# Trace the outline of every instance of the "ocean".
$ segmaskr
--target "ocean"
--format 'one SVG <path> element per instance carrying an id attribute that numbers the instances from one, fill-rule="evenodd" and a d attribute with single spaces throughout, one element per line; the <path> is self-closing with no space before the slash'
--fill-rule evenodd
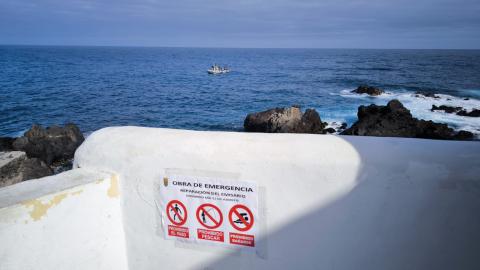
<path id="1" fill-rule="evenodd" d="M 0 46 L 0 136 L 19 136 L 35 122 L 47 126 L 72 122 L 78 124 L 82 131 L 87 134 L 103 127 L 126 125 L 203 130 L 242 131 L 246 114 L 276 107 L 299 105 L 303 108 L 316 108 L 323 121 L 352 124 L 356 120 L 357 106 L 372 104 L 385 104 L 392 99 L 399 99 L 417 118 L 446 123 L 456 129 L 468 130 L 480 135 L 480 118 L 460 116 L 429 110 L 433 104 L 461 106 L 469 110 L 475 108 L 480 109 L 480 50 L 365 50 L 343 49 L 235 49 L 189 48 L 20 46 Z M 384 95 L 375 97 L 353 94 L 349 92 L 362 84 L 380 87 L 388 92 Z M 229 66 L 232 72 L 222 75 L 210 75 L 205 71 L 215 63 Z M 414 95 L 418 91 L 440 95 L 437 99 Z"/>

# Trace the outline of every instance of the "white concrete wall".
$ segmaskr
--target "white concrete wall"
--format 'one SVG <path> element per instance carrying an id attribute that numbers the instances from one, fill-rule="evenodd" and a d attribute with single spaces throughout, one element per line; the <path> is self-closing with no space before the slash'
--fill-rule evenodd
<path id="1" fill-rule="evenodd" d="M 480 172 L 480 143 L 407 139 L 287 134 L 262 134 L 184 131 L 178 130 L 125 127 L 103 129 L 92 134 L 76 153 L 75 166 L 80 168 L 54 176 L 25 182 L 0 189 L 0 269 L 267 269 L 480 269 Z M 253 254 L 217 247 L 211 247 L 165 240 L 161 231 L 158 185 L 168 171 L 187 171 L 193 174 L 235 175 L 237 180 L 252 181 L 260 186 L 260 234 L 256 241 L 262 252 Z"/>
<path id="2" fill-rule="evenodd" d="M 82 270 L 87 269 L 127 269 L 124 235 L 120 205 L 119 178 L 115 175 L 89 171 L 84 169 L 77 169 L 54 176 L 23 182 L 15 185 L 0 189 L 0 269 L 4 270 L 33 269 L 38 270 L 67 269 L 71 270 L 76 269 Z"/>
<path id="3" fill-rule="evenodd" d="M 261 134 L 214 132 L 202 132 L 147 128 L 123 127 L 103 129 L 92 134 L 76 153 L 75 165 L 92 170 L 116 172 L 121 180 L 121 199 L 129 269 L 402 269 L 480 269 L 480 158 L 480 142 L 434 141 L 430 140 L 287 134 Z M 263 256 L 249 255 L 219 248 L 185 245 L 163 238 L 158 218 L 159 209 L 155 202 L 158 193 L 155 187 L 169 169 L 208 171 L 238 175 L 238 180 L 255 181 L 262 189 L 261 202 L 262 233 L 258 243 L 266 248 Z M 84 243 L 76 242 L 77 247 L 83 247 Z"/>

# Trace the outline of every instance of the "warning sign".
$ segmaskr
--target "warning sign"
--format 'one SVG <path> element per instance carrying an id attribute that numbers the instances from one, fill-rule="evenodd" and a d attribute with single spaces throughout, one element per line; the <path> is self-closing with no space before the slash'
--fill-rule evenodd
<path id="1" fill-rule="evenodd" d="M 170 221 L 175 225 L 180 226 L 186 223 L 187 219 L 187 211 L 185 206 L 180 201 L 176 200 L 171 200 L 167 205 L 167 215 Z"/>
<path id="2" fill-rule="evenodd" d="M 216 206 L 208 203 L 209 204 L 203 204 L 199 206 L 196 213 L 198 222 L 203 226 L 209 229 L 213 229 L 217 228 L 222 224 L 223 220 L 223 216 L 220 209 Z"/>
<path id="3" fill-rule="evenodd" d="M 167 174 L 158 180 L 160 188 L 158 198 L 161 208 L 165 210 L 162 215 L 162 221 L 166 239 L 174 239 L 178 241 L 189 242 L 205 245 L 220 245 L 255 250 L 256 246 L 254 238 L 258 236 L 258 225 L 261 220 L 258 215 L 258 189 L 256 183 L 250 182 L 213 177 L 176 174 Z M 195 215 L 195 218 L 189 218 L 188 214 Z"/>
<path id="4" fill-rule="evenodd" d="M 239 231 L 247 231 L 251 229 L 253 225 L 254 222 L 254 218 L 252 213 L 249 208 L 243 205 L 235 205 L 230 209 L 229 214 L 229 219 L 230 223 L 233 227 Z"/>

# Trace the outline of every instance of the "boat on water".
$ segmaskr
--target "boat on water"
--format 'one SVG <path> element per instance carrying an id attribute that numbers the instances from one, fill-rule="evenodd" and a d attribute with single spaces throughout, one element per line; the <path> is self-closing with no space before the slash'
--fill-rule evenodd
<path id="1" fill-rule="evenodd" d="M 222 74 L 230 72 L 230 70 L 229 68 L 225 66 L 226 67 L 220 67 L 219 65 L 215 64 L 211 67 L 211 68 L 206 71 L 210 74 Z"/>

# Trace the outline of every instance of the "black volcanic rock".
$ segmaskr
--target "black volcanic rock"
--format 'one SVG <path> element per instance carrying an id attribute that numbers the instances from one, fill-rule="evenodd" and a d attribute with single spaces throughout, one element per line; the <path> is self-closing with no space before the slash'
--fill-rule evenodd
<path id="1" fill-rule="evenodd" d="M 11 152 L 0 152 L 0 187 L 6 186 L 21 182 L 27 180 L 39 178 L 47 176 L 52 175 L 52 169 L 46 165 L 43 161 L 37 158 L 28 158 L 24 152 L 15 151 Z"/>
<path id="2" fill-rule="evenodd" d="M 472 139 L 474 134 L 463 132 L 458 134 L 452 129 L 445 124 L 435 123 L 431 121 L 419 120 L 413 117 L 408 109 L 407 109 L 397 100 L 392 100 L 385 106 L 372 105 L 366 106 L 360 106 L 357 113 L 359 120 L 340 134 L 345 135 L 375 136 L 390 137 L 406 137 L 419 138 L 442 139 L 448 140 L 455 139 Z"/>
<path id="3" fill-rule="evenodd" d="M 54 126 L 45 129 L 38 125 L 33 125 L 31 129 L 25 133 L 23 137 L 17 138 L 13 143 L 13 148 L 16 150 L 25 152 L 29 158 L 38 158 L 45 162 L 48 165 L 52 165 L 53 162 L 72 159 L 75 151 L 84 140 L 84 138 L 78 127 L 73 124 L 68 124 L 64 127 Z"/>
<path id="4" fill-rule="evenodd" d="M 457 140 L 470 140 L 474 137 L 473 133 L 468 131 L 461 130 L 455 135 L 454 139 Z"/>
<path id="5" fill-rule="evenodd" d="M 473 111 L 468 112 L 464 109 L 460 111 L 456 114 L 460 116 L 475 117 L 480 117 L 480 110 L 476 109 L 471 110 Z"/>
<path id="6" fill-rule="evenodd" d="M 0 152 L 5 151 L 12 151 L 13 149 L 13 143 L 15 139 L 16 138 L 6 137 L 0 137 Z"/>
<path id="7" fill-rule="evenodd" d="M 459 111 L 463 109 L 462 107 L 456 107 L 444 105 L 436 106 L 437 105 L 432 105 L 431 111 L 445 111 L 447 113 L 454 113 Z"/>
<path id="8" fill-rule="evenodd" d="M 415 95 L 416 97 L 425 96 L 423 97 L 428 97 L 436 99 L 440 99 L 441 97 L 436 95 L 432 93 L 426 92 L 416 92 Z"/>
<path id="9" fill-rule="evenodd" d="M 380 95 L 385 92 L 382 89 L 370 86 L 365 85 L 361 85 L 363 86 L 360 86 L 356 89 L 350 92 L 353 92 L 351 93 L 363 94 L 367 94 L 372 96 L 376 96 Z"/>
<path id="10" fill-rule="evenodd" d="M 322 122 L 318 113 L 313 109 L 307 109 L 303 114 L 298 106 L 294 107 L 293 106 L 288 108 L 276 108 L 261 112 L 253 113 L 248 114 L 244 122 L 244 127 L 245 131 L 250 132 L 282 133 L 323 133 L 323 130 L 327 124 Z"/>
<path id="11" fill-rule="evenodd" d="M 447 113 L 455 113 L 460 116 L 475 117 L 480 117 L 480 110 L 476 109 L 472 109 L 472 111 L 468 112 L 467 111 L 467 110 L 461 107 L 456 107 L 444 105 L 436 106 L 437 105 L 432 105 L 431 111 L 435 111 L 440 110 L 444 111 Z"/>

